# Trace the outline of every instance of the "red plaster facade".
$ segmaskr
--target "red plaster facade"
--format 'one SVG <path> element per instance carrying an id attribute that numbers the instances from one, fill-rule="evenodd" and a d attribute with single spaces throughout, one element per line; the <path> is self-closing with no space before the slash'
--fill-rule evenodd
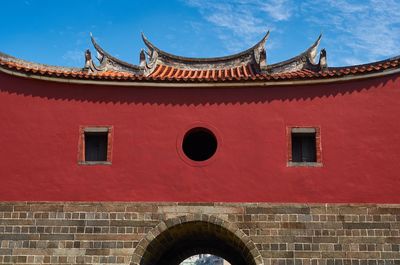
<path id="1" fill-rule="evenodd" d="M 400 143 L 398 116 L 400 112 L 400 74 L 394 74 L 377 78 L 322 84 L 287 86 L 200 88 L 195 86 L 188 88 L 130 87 L 62 83 L 18 77 L 1 72 L 0 81 L 1 175 L 0 200 L 69 201 L 143 201 L 304 202 L 355 202 L 400 203 L 399 157 Z M 292 126 L 320 128 L 323 163 L 321 167 L 288 167 L 288 139 L 285 130 Z M 208 125 L 219 137 L 218 149 L 211 163 L 201 166 L 191 165 L 182 161 L 178 141 L 186 129 L 199 122 Z M 105 124 L 113 127 L 112 158 L 111 165 L 82 165 L 77 160 L 81 126 L 101 126 Z"/>

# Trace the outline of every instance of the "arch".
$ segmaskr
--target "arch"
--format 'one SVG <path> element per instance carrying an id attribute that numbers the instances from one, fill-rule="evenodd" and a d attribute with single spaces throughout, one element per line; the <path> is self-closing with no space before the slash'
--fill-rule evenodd
<path id="1" fill-rule="evenodd" d="M 234 224 L 211 215 L 201 214 L 191 214 L 170 219 L 160 222 L 157 226 L 147 233 L 145 237 L 140 240 L 132 256 L 131 265 L 177 265 L 186 258 L 196 254 L 205 253 L 213 254 L 222 257 L 233 265 L 263 265 L 263 260 L 260 253 L 255 245 L 249 237 Z"/>

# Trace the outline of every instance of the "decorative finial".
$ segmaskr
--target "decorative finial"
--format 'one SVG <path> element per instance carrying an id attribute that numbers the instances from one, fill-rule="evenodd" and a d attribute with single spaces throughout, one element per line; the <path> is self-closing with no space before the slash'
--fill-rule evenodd
<path id="1" fill-rule="evenodd" d="M 327 68 L 327 54 L 325 49 L 323 49 L 320 51 L 319 64 L 319 65 L 321 69 L 322 70 Z"/>
<path id="2" fill-rule="evenodd" d="M 144 50 L 142 49 L 141 49 L 139 61 L 140 62 L 139 66 L 142 67 L 146 66 L 146 55 Z"/>
<path id="3" fill-rule="evenodd" d="M 266 65 L 266 51 L 264 47 L 263 47 L 260 52 L 260 57 L 259 61 L 260 59 L 259 63 L 261 67 L 265 67 Z"/>
<path id="4" fill-rule="evenodd" d="M 91 62 L 92 64 L 92 59 L 90 50 L 88 48 L 85 52 L 85 67 L 83 68 L 87 69 L 90 68 Z"/>

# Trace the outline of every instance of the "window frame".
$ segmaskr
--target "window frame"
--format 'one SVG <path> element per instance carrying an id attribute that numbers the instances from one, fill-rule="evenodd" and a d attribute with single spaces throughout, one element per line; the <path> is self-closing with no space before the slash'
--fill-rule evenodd
<path id="1" fill-rule="evenodd" d="M 316 126 L 287 126 L 286 134 L 287 136 L 287 167 L 322 167 L 322 158 L 321 135 L 321 131 L 320 127 Z M 296 134 L 307 133 L 315 133 L 315 144 L 316 148 L 315 152 L 316 158 L 316 162 L 293 162 L 292 145 L 292 133 Z"/>
<path id="2" fill-rule="evenodd" d="M 78 152 L 78 164 L 81 165 L 111 165 L 112 163 L 112 157 L 113 135 L 113 126 L 100 126 L 97 125 L 93 126 L 80 126 L 79 129 Z M 86 161 L 85 158 L 85 134 L 88 133 L 107 133 L 107 159 L 104 161 Z"/>

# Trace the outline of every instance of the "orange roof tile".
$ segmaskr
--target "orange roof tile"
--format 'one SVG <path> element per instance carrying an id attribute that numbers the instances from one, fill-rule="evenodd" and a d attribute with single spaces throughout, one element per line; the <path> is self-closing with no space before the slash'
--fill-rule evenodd
<path id="1" fill-rule="evenodd" d="M 249 64 L 236 67 L 221 69 L 213 69 L 193 70 L 181 69 L 171 66 L 161 65 L 157 65 L 154 69 L 148 76 L 119 71 L 107 71 L 95 73 L 87 73 L 84 69 L 70 68 L 60 68 L 20 61 L 15 61 L 0 57 L 0 67 L 8 70 L 30 74 L 53 77 L 76 79 L 106 80 L 131 81 L 154 82 L 217 82 L 258 81 L 300 80 L 321 79 L 326 79 L 351 75 L 360 75 L 377 72 L 382 72 L 387 70 L 400 68 L 400 57 L 397 57 L 383 61 L 364 65 L 343 67 L 333 67 L 327 68 L 323 71 L 315 72 L 306 69 L 288 72 L 273 74 L 264 73 L 260 74 L 256 73 Z"/>

